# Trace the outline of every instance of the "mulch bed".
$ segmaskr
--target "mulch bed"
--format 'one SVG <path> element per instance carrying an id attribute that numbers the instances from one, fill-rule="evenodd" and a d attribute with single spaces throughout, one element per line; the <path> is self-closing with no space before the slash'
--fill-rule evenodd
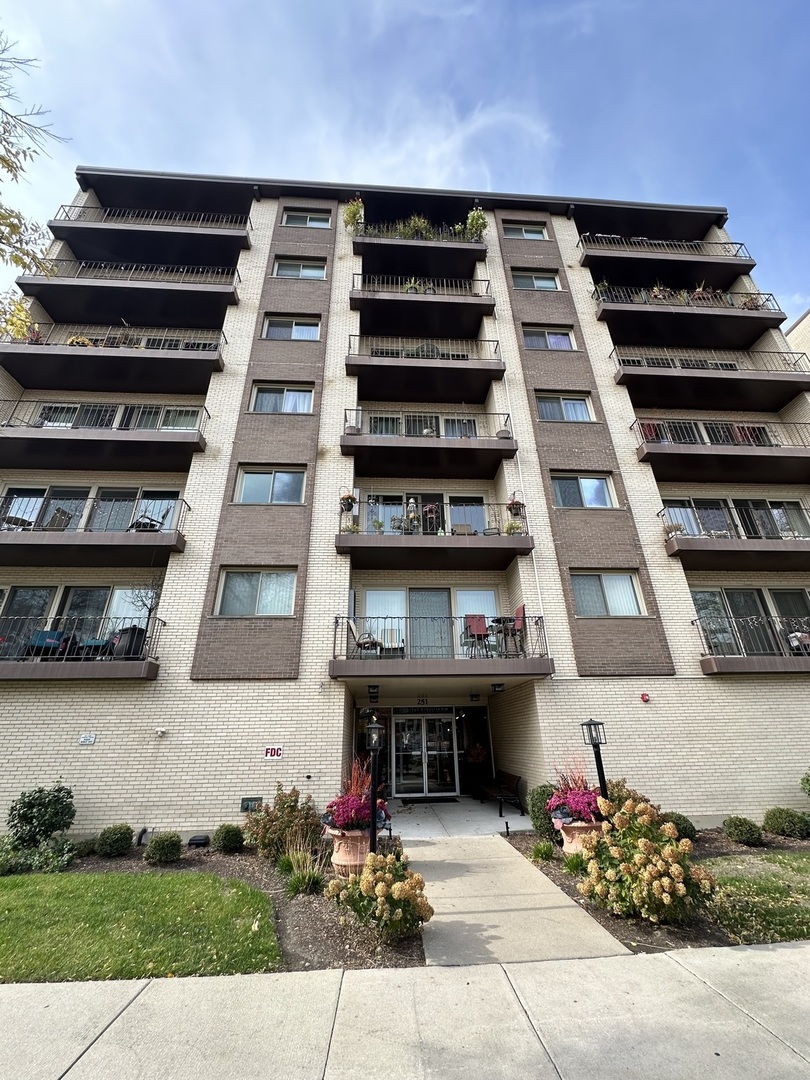
<path id="1" fill-rule="evenodd" d="M 213 873 L 225 879 L 237 879 L 264 891 L 272 900 L 282 958 L 280 971 L 293 971 L 338 968 L 351 969 L 391 968 L 425 966 L 421 936 L 394 944 L 383 944 L 373 929 L 358 924 L 351 913 L 343 913 L 335 902 L 317 895 L 288 898 L 285 892 L 285 880 L 268 860 L 248 852 L 232 855 L 217 853 L 207 849 L 187 849 L 178 863 L 154 869 L 142 859 L 142 851 L 133 848 L 132 854 L 112 859 L 90 856 L 75 861 L 67 872 L 151 872 L 177 873 L 199 871 Z"/>
<path id="2" fill-rule="evenodd" d="M 633 953 L 654 953 L 673 949 L 727 946 L 733 944 L 725 930 L 701 911 L 689 926 L 658 926 L 640 918 L 619 918 L 610 914 L 579 894 L 576 887 L 579 878 L 565 871 L 559 848 L 552 861 L 537 864 L 539 870 L 576 902 L 596 921 Z M 709 858 L 732 855 L 744 859 L 754 852 L 773 851 L 810 851 L 810 840 L 794 840 L 764 833 L 765 846 L 751 848 L 727 839 L 721 828 L 700 831 L 694 844 L 693 859 L 697 861 Z M 528 859 L 535 844 L 542 838 L 533 832 L 517 832 L 505 837 L 510 844 Z"/>

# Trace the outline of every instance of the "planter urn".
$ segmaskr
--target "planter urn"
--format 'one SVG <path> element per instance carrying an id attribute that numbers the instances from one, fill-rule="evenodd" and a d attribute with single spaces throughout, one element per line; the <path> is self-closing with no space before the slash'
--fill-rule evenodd
<path id="1" fill-rule="evenodd" d="M 583 835 L 590 832 L 599 831 L 599 824 L 595 822 L 585 822 L 578 821 L 561 825 L 560 830 L 563 840 L 562 851 L 567 854 L 582 851 L 581 840 Z"/>
<path id="2" fill-rule="evenodd" d="M 333 839 L 333 851 L 331 859 L 335 873 L 340 877 L 348 879 L 351 874 L 358 874 L 362 872 L 366 857 L 369 852 L 370 837 L 368 830 L 347 830 L 329 829 L 329 833 Z"/>

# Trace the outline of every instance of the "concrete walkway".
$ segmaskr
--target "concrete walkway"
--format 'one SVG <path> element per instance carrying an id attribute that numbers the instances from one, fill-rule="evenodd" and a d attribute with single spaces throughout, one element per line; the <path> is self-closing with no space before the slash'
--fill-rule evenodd
<path id="1" fill-rule="evenodd" d="M 14 1080 L 356 1080 L 378 1075 L 404 1080 L 585 1080 L 763 1080 L 810 1080 L 810 942 L 785 945 L 678 951 L 660 955 L 632 955 L 500 965 L 320 972 L 132 982 L 0 986 L 0 1076 Z"/>
<path id="2" fill-rule="evenodd" d="M 499 817 L 497 803 L 492 801 L 483 804 L 469 796 L 460 796 L 450 801 L 428 802 L 413 802 L 405 806 L 399 799 L 390 800 L 389 807 L 393 816 L 393 830 L 405 842 L 415 839 L 437 838 L 451 836 L 489 836 L 509 831 L 532 830 L 531 820 L 528 815 L 521 816 L 518 808 L 504 804 L 504 818 Z"/>
<path id="3" fill-rule="evenodd" d="M 499 835 L 409 841 L 404 844 L 413 868 L 425 877 L 427 895 L 434 908 L 434 917 L 422 930 L 427 965 L 453 966 L 623 955 L 629 951 Z"/>

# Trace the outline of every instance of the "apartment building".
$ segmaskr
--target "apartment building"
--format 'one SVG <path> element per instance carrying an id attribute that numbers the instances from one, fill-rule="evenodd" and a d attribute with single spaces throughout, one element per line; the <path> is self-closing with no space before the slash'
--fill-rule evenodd
<path id="1" fill-rule="evenodd" d="M 810 756 L 806 703 L 810 660 L 810 362 L 786 344 L 778 302 L 754 284 L 752 255 L 727 233 L 725 209 L 119 171 L 81 167 L 77 195 L 53 217 L 50 272 L 18 279 L 34 320 L 26 338 L 0 343 L 0 703 L 3 806 L 23 789 L 61 777 L 75 789 L 78 831 L 125 819 L 137 827 L 210 828 L 293 783 L 323 804 L 334 795 L 350 754 L 362 748 L 369 705 L 387 729 L 384 776 L 392 796 L 449 797 L 474 791 L 482 770 L 517 772 L 530 787 L 585 750 L 579 724 L 593 717 L 606 725 L 606 770 L 704 823 L 801 801 L 798 782 Z"/>

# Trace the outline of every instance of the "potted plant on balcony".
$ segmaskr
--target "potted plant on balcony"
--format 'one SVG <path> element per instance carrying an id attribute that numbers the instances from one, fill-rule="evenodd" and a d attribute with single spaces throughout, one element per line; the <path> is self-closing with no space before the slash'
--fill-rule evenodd
<path id="1" fill-rule="evenodd" d="M 523 522 L 518 518 L 513 518 L 506 522 L 504 528 L 504 535 L 516 535 L 523 534 L 524 530 Z"/>
<path id="2" fill-rule="evenodd" d="M 468 212 L 464 232 L 465 238 L 468 242 L 475 243 L 479 243 L 483 242 L 484 235 L 488 225 L 486 214 L 482 208 L 476 206 Z"/>
<path id="3" fill-rule="evenodd" d="M 94 347 L 92 342 L 87 337 L 74 335 L 67 339 L 67 345 L 74 347 Z"/>
<path id="4" fill-rule="evenodd" d="M 763 306 L 764 301 L 761 295 L 757 293 L 745 294 L 740 304 L 740 307 L 747 310 L 760 310 Z"/>
<path id="5" fill-rule="evenodd" d="M 652 288 L 648 292 L 648 299 L 655 301 L 670 301 L 674 295 L 673 290 L 657 281 Z"/>
<path id="6" fill-rule="evenodd" d="M 383 520 L 376 518 L 371 521 L 371 525 L 376 534 L 381 534 L 384 530 L 385 524 Z"/>
<path id="7" fill-rule="evenodd" d="M 343 216 L 344 225 L 349 233 L 353 235 L 357 234 L 362 227 L 363 223 L 364 206 L 362 201 L 358 196 L 349 202 L 344 209 Z"/>
<path id="8" fill-rule="evenodd" d="M 354 495 L 346 489 L 342 489 L 339 496 L 340 508 L 342 512 L 349 513 L 353 511 L 356 501 Z"/>
<path id="9" fill-rule="evenodd" d="M 403 291 L 407 293 L 415 294 L 422 291 L 422 283 L 420 279 L 412 277 L 404 281 L 403 286 Z"/>
<path id="10" fill-rule="evenodd" d="M 522 493 L 513 492 L 506 504 L 507 509 L 513 517 L 521 517 L 525 508 L 525 504 L 519 496 Z"/>

